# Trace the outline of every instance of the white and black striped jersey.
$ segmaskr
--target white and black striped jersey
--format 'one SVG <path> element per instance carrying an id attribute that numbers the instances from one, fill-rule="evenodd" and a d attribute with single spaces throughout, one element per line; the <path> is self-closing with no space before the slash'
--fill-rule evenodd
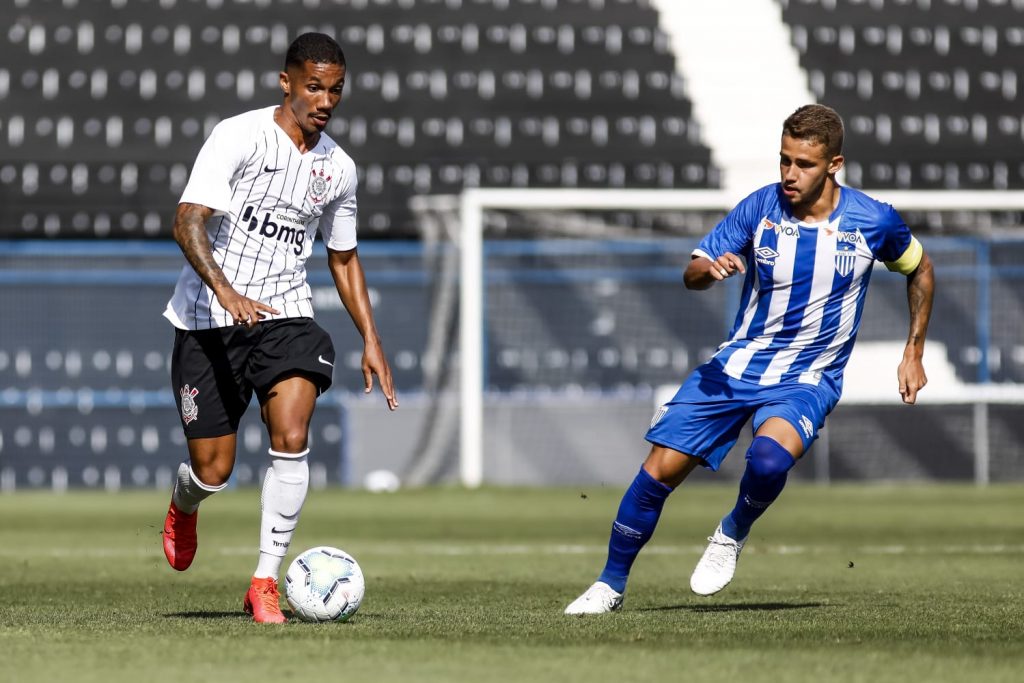
<path id="1" fill-rule="evenodd" d="M 353 160 L 323 132 L 316 147 L 302 154 L 273 118 L 275 107 L 266 107 L 223 120 L 213 130 L 198 155 L 180 202 L 207 206 L 215 211 L 206 225 L 215 261 L 241 295 L 263 302 L 281 312 L 268 318 L 312 317 L 311 291 L 307 283 L 305 266 L 317 228 L 328 247 L 337 251 L 356 248 L 356 169 Z M 235 322 L 189 264 L 185 264 L 164 314 L 176 328 L 192 330 L 231 326 Z"/>

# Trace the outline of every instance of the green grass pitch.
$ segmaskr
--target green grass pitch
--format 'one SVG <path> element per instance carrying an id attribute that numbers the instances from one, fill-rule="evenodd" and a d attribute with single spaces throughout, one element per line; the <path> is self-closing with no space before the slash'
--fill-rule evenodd
<path id="1" fill-rule="evenodd" d="M 159 532 L 168 497 L 165 492 L 45 494 L 19 493 L 0 496 L 0 681 L 265 681 L 273 680 L 444 681 L 1021 681 L 1024 668 L 1024 486 L 791 486 L 754 529 L 733 584 L 713 598 L 698 598 L 688 590 L 688 577 L 715 522 L 732 504 L 734 485 L 687 486 L 669 500 L 658 531 L 636 564 L 623 612 L 596 618 L 566 618 L 560 612 L 598 573 L 621 488 L 421 490 L 378 495 L 337 490 L 311 492 L 289 558 L 313 545 L 336 545 L 356 555 L 369 584 L 362 608 L 348 624 L 256 626 L 243 614 L 240 604 L 255 562 L 259 493 L 253 488 L 225 492 L 207 501 L 201 512 L 199 553 L 189 572 L 173 572 L 162 557 Z"/>

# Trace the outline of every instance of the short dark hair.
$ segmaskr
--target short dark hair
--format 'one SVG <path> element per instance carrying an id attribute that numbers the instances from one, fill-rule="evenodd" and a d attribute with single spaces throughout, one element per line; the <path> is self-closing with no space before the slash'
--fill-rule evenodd
<path id="1" fill-rule="evenodd" d="M 299 35 L 290 45 L 286 53 L 285 70 L 290 66 L 301 66 L 306 62 L 334 64 L 345 66 L 346 62 L 343 51 L 336 41 L 328 35 L 321 33 L 310 32 Z"/>
<path id="2" fill-rule="evenodd" d="M 808 140 L 824 145 L 829 156 L 833 157 L 842 153 L 844 138 L 844 125 L 841 117 L 833 108 L 820 104 L 803 105 L 787 118 L 783 125 L 783 134 L 797 139 Z"/>

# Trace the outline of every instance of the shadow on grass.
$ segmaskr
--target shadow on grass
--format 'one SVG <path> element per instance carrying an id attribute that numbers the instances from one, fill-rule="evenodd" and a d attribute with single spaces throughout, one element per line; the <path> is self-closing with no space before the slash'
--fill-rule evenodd
<path id="1" fill-rule="evenodd" d="M 180 612 L 164 614 L 165 618 L 203 619 L 214 619 L 243 618 L 252 619 L 249 615 L 242 611 L 233 611 L 229 612 L 215 611 L 190 611 L 188 612 Z"/>
<path id="2" fill-rule="evenodd" d="M 167 613 L 163 615 L 166 618 L 195 619 L 243 619 L 251 621 L 253 617 L 244 611 L 189 611 L 183 612 Z M 293 612 L 289 610 L 282 611 L 287 620 L 291 620 L 296 617 Z"/>
<path id="3" fill-rule="evenodd" d="M 662 611 L 683 610 L 700 613 L 744 611 L 780 611 L 784 610 L 818 608 L 835 605 L 814 602 L 812 603 L 741 603 L 714 605 L 704 605 L 684 604 L 668 606 L 641 608 L 636 611 Z"/>

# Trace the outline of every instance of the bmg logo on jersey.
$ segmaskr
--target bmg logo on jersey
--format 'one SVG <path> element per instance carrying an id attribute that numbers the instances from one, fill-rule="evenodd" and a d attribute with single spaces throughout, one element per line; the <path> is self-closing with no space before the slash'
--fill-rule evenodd
<path id="1" fill-rule="evenodd" d="M 259 235 L 264 238 L 273 239 L 293 245 L 293 253 L 298 256 L 302 254 L 304 242 L 306 237 L 305 226 L 292 224 L 285 222 L 280 214 L 273 215 L 268 211 L 263 212 L 262 223 L 256 215 L 256 209 L 251 205 L 246 205 L 240 220 L 247 225 L 248 232 L 253 232 L 259 229 Z M 270 220 L 275 218 L 277 222 Z"/>

